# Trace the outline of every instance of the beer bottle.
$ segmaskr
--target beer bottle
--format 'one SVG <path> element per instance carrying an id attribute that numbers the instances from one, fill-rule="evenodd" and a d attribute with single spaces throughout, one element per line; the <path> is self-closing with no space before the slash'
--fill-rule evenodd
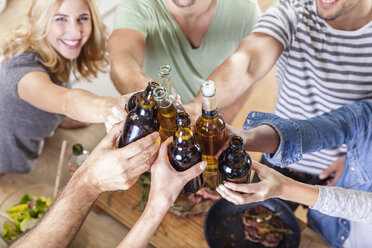
<path id="1" fill-rule="evenodd" d="M 126 118 L 122 135 L 119 141 L 119 147 L 123 147 L 141 138 L 146 136 L 151 133 L 159 130 L 159 122 L 157 118 L 158 108 L 156 103 L 153 97 L 153 90 L 146 90 L 143 96 L 137 105 L 134 110 L 130 111 Z M 154 86 L 149 84 L 150 88 Z"/>
<path id="2" fill-rule="evenodd" d="M 198 119 L 196 123 L 196 137 L 201 147 L 202 155 L 202 160 L 207 162 L 207 167 L 204 173 L 207 175 L 217 175 L 217 159 L 214 157 L 223 145 L 226 139 L 225 130 L 225 123 L 222 117 L 218 113 L 216 102 L 216 97 L 215 95 L 216 91 L 215 86 L 213 81 L 207 81 L 202 84 L 202 93 L 203 97 L 202 104 L 202 115 Z"/>
<path id="3" fill-rule="evenodd" d="M 177 112 L 173 104 L 172 100 L 169 96 L 167 90 L 162 86 L 158 86 L 153 90 L 154 98 L 158 105 L 158 119 L 160 123 L 160 128 L 159 132 L 162 139 L 163 140 L 164 140 L 168 137 L 173 136 L 177 128 L 176 120 L 176 116 Z"/>
<path id="4" fill-rule="evenodd" d="M 224 181 L 227 181 L 237 183 L 250 183 L 250 178 L 252 162 L 250 157 L 244 149 L 243 139 L 238 136 L 233 136 L 229 142 L 229 146 L 226 150 L 222 152 L 218 159 L 218 184 L 220 184 Z"/>
<path id="5" fill-rule="evenodd" d="M 197 163 L 202 161 L 200 148 L 196 142 L 194 137 L 193 132 L 190 127 L 190 120 L 188 114 L 183 112 L 177 114 L 176 121 L 177 119 L 177 129 L 173 137 L 173 142 L 168 148 L 168 154 L 169 160 L 174 169 L 178 171 L 182 171 L 186 170 L 191 167 Z M 197 192 L 203 185 L 203 173 L 195 178 L 189 181 L 182 189 L 181 193 L 186 194 L 191 194 Z"/>
<path id="6" fill-rule="evenodd" d="M 152 91 L 155 87 L 159 86 L 159 84 L 153 81 L 151 82 L 149 82 L 147 87 L 146 87 L 144 91 L 140 91 L 133 94 L 128 101 L 127 105 L 126 103 L 125 109 L 127 112 L 128 113 L 136 107 L 138 103 L 144 95 L 146 95 L 148 91 Z"/>
<path id="7" fill-rule="evenodd" d="M 170 65 L 165 64 L 161 66 L 160 67 L 158 73 L 158 81 L 161 87 L 162 85 L 167 91 L 169 96 L 173 103 L 174 101 L 175 103 L 177 96 L 177 94 L 175 90 L 172 86 L 171 77 L 171 69 Z"/>
<path id="8" fill-rule="evenodd" d="M 158 79 L 159 84 L 164 87 L 167 91 L 170 99 L 172 100 L 173 104 L 177 111 L 178 112 L 185 112 L 185 111 L 181 103 L 182 102 L 177 101 L 177 94 L 176 90 L 172 87 L 171 73 L 171 69 L 170 65 L 165 64 L 161 66 L 160 67 L 158 73 L 159 78 Z"/>

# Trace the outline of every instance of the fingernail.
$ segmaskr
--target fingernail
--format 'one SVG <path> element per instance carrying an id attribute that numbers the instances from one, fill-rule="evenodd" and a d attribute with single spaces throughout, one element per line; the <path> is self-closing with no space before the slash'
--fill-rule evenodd
<path id="1" fill-rule="evenodd" d="M 207 163 L 205 162 L 201 162 L 203 163 L 199 163 L 201 164 L 199 165 L 202 171 L 203 170 L 204 171 L 206 169 Z"/>
<path id="2" fill-rule="evenodd" d="M 320 180 L 321 178 L 321 180 L 325 178 L 325 175 L 324 174 L 319 174 L 318 176 Z"/>

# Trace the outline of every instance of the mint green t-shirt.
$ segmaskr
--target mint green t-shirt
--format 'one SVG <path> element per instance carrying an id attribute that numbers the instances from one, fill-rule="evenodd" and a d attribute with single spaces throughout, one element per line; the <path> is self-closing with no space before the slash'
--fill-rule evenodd
<path id="1" fill-rule="evenodd" d="M 143 34 L 146 38 L 146 49 L 143 67 L 143 71 L 154 80 L 157 81 L 159 67 L 164 64 L 169 64 L 172 69 L 172 85 L 181 96 L 183 103 L 187 103 L 195 97 L 202 83 L 216 67 L 220 64 L 230 55 L 234 52 L 242 38 L 251 32 L 256 21 L 260 15 L 260 10 L 256 0 L 217 0 L 216 11 L 211 24 L 203 39 L 202 44 L 197 48 L 193 48 L 181 30 L 178 24 L 168 10 L 166 5 L 165 0 L 122 0 L 117 8 L 115 16 L 114 29 L 126 28 L 135 30 Z"/>

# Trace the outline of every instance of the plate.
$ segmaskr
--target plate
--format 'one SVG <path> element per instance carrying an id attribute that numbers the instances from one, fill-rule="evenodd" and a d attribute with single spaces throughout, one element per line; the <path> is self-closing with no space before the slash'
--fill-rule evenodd
<path id="1" fill-rule="evenodd" d="M 272 198 L 262 202 L 258 202 L 241 205 L 236 205 L 227 201 L 228 200 L 222 199 L 218 200 L 210 209 L 205 217 L 204 226 L 204 234 L 209 247 L 214 248 L 224 248 L 226 247 L 245 248 L 249 247 L 260 248 L 266 247 L 259 243 L 255 243 L 245 239 L 244 230 L 244 226 L 241 215 L 248 209 L 252 208 L 258 205 L 262 205 L 275 212 L 281 212 L 280 218 L 283 222 L 286 228 L 291 230 L 292 234 L 285 234 L 284 239 L 280 242 L 278 247 L 285 248 L 299 247 L 300 237 L 300 228 L 297 220 L 293 213 L 285 203 L 278 199 Z"/>
<path id="2" fill-rule="evenodd" d="M 34 184 L 13 192 L 13 193 L 9 194 L 0 204 L 0 211 L 6 214 L 6 210 L 17 204 L 21 199 L 24 195 L 29 194 L 27 195 L 38 197 L 36 198 L 44 197 L 49 198 L 47 197 L 52 197 L 53 193 L 53 187 L 50 186 L 45 184 Z M 0 217 L 0 236 L 8 245 L 9 243 L 10 242 L 2 237 L 3 231 L 3 224 L 6 220 L 4 218 Z"/>

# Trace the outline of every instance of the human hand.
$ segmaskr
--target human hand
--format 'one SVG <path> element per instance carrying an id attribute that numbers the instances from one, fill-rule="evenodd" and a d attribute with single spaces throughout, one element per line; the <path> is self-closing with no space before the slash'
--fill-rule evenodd
<path id="1" fill-rule="evenodd" d="M 278 172 L 270 168 L 255 161 L 252 161 L 252 168 L 258 175 L 261 181 L 257 183 L 245 184 L 237 184 L 229 182 L 225 182 L 219 185 L 216 189 L 220 194 L 223 198 L 237 205 L 260 201 L 266 200 L 266 199 L 274 197 L 280 197 L 283 190 L 282 190 L 285 184 L 291 181 L 291 179 L 284 176 Z"/>
<path id="2" fill-rule="evenodd" d="M 168 138 L 161 146 L 157 160 L 154 163 L 151 167 L 151 184 L 149 196 L 149 203 L 147 204 L 152 204 L 156 206 L 156 208 L 160 208 L 168 210 L 169 208 L 174 202 L 179 194 L 184 185 L 192 179 L 196 177 L 203 172 L 206 167 L 206 162 L 201 162 L 197 164 L 185 171 L 181 172 L 177 172 L 171 165 L 168 159 L 167 153 L 168 149 L 168 145 L 170 144 L 172 139 Z"/>
<path id="3" fill-rule="evenodd" d="M 330 186 L 335 184 L 341 176 L 344 168 L 344 163 L 345 155 L 344 155 L 339 158 L 331 165 L 321 173 L 318 175 L 319 179 L 323 180 L 327 178 L 328 177 L 330 177 L 330 179 L 325 182 L 325 185 Z"/>
<path id="4" fill-rule="evenodd" d="M 233 136 L 240 136 L 243 140 L 243 142 L 244 146 L 247 141 L 248 137 L 245 136 L 245 131 L 240 129 L 235 128 L 232 126 L 228 124 L 227 123 L 225 127 L 226 141 L 219 151 L 217 153 L 215 157 L 218 159 L 222 152 L 228 148 L 230 140 Z"/>
<path id="5" fill-rule="evenodd" d="M 122 148 L 115 149 L 116 142 L 122 131 L 124 123 L 116 124 L 96 147 L 81 167 L 75 172 L 74 176 L 79 176 L 85 183 L 87 185 L 99 193 L 106 191 L 125 190 L 132 186 L 137 180 L 142 173 L 148 170 L 155 159 L 160 146 L 160 141 L 159 134 L 156 132 L 138 140 Z"/>
<path id="6" fill-rule="evenodd" d="M 183 105 L 183 107 L 188 114 L 190 119 L 191 127 L 194 131 L 196 122 L 201 115 L 201 107 L 200 103 L 196 100 L 198 98 L 194 98 L 194 100 L 193 100 L 188 103 Z"/>
<path id="7" fill-rule="evenodd" d="M 104 121 L 107 132 L 111 130 L 112 126 L 126 119 L 127 113 L 125 110 L 125 106 L 127 103 L 129 99 L 133 94 L 133 92 L 128 94 L 117 97 L 107 97 L 103 106 L 101 110 L 101 114 L 102 118 Z"/>

